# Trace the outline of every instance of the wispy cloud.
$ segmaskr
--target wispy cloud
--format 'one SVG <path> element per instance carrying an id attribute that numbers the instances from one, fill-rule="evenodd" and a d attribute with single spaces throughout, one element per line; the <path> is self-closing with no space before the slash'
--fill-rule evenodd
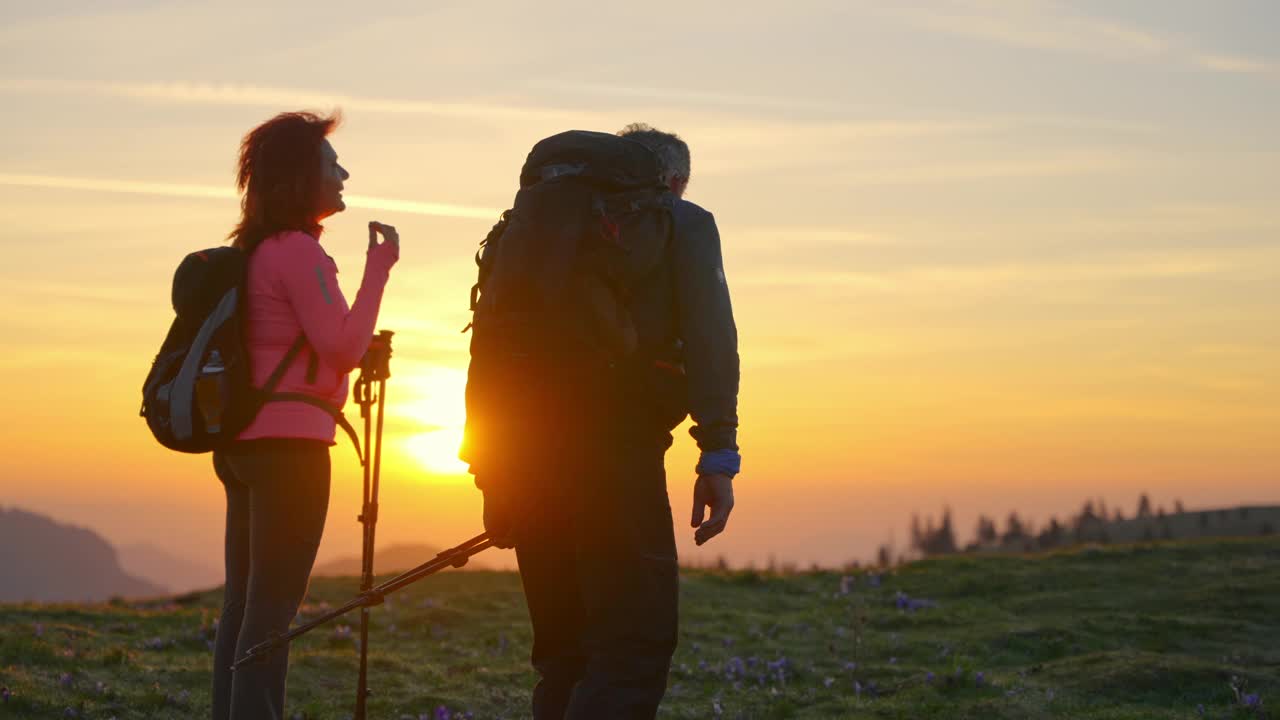
<path id="1" fill-rule="evenodd" d="M 230 188 L 216 186 L 93 178 L 37 175 L 0 173 L 0 185 L 22 187 L 149 195 L 171 197 L 227 200 L 236 198 L 237 194 Z M 348 207 L 442 217 L 492 220 L 500 213 L 499 209 L 358 195 L 343 195 Z"/>
<path id="2" fill-rule="evenodd" d="M 755 269 L 735 274 L 729 280 L 735 287 L 770 288 L 825 288 L 830 292 L 844 292 L 950 298 L 966 295 L 1034 294 L 1095 281 L 1172 280 L 1232 273 L 1243 267 L 1257 267 L 1276 260 L 1277 253 L 1273 248 L 1238 249 L 1230 253 L 1201 251 L 1137 253 L 1131 252 L 1117 253 L 1108 258 L 1029 262 L 1002 261 L 968 265 L 912 265 L 880 271 L 854 270 L 838 267 L 804 267 Z M 1083 296 L 1106 300 L 1093 288 L 1088 288 Z"/>
<path id="3" fill-rule="evenodd" d="M 1136 155 L 1113 152 L 1090 151 L 1048 154 L 1038 158 L 925 164 L 910 166 L 857 169 L 837 173 L 831 178 L 846 184 L 869 186 L 912 185 L 1010 179 L 1045 178 L 1108 173 L 1140 166 L 1140 159 Z"/>
<path id="4" fill-rule="evenodd" d="M 178 82 L 91 82 L 36 78 L 0 78 L 0 91 L 39 94 L 112 97 L 166 103 L 266 107 L 302 107 L 324 109 L 338 107 L 351 111 L 393 114 L 423 115 L 453 118 L 507 120 L 553 120 L 580 119 L 584 113 L 560 109 L 515 105 L 454 102 L 371 97 L 302 89 L 227 83 Z"/>
<path id="5" fill-rule="evenodd" d="M 1271 61 L 1232 55 L 1216 54 L 1197 54 L 1194 59 L 1203 68 L 1221 72 L 1243 74 L 1273 74 L 1280 75 L 1280 61 Z"/>
<path id="6" fill-rule="evenodd" d="M 1070 53 L 1115 60 L 1166 60 L 1216 72 L 1247 74 L 1280 74 L 1280 61 L 1212 53 L 1181 38 L 1170 36 L 1108 19 L 1084 15 L 1069 5 L 1049 0 L 1025 0 L 1021 2 L 995 2 L 991 0 L 950 0 L 939 5 L 926 7 L 904 5 L 882 6 L 875 8 L 936 32 L 987 40 L 1008 46 Z"/>
<path id="7" fill-rule="evenodd" d="M 988 40 L 1017 47 L 1062 51 L 1114 58 L 1150 57 L 1168 50 L 1168 41 L 1151 33 L 1102 20 L 1074 15 L 1049 2 L 986 2 L 974 0 L 953 0 L 935 7 L 895 6 L 889 12 L 936 31 Z"/>

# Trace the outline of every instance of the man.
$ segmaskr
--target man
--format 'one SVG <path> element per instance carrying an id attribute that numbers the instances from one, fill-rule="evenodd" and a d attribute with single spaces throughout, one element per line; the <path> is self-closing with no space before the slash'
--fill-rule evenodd
<path id="1" fill-rule="evenodd" d="M 485 526 L 500 547 L 515 547 L 534 632 L 533 663 L 540 676 L 532 703 L 536 720 L 621 720 L 653 718 L 665 691 L 670 662 L 677 643 L 678 568 L 663 460 L 673 429 L 688 412 L 696 422 L 691 431 L 701 450 L 691 520 L 698 546 L 724 531 L 734 503 L 732 481 L 741 464 L 736 440 L 739 369 L 736 332 L 715 220 L 709 212 L 682 198 L 690 179 L 689 147 L 677 136 L 636 123 L 617 133 L 654 151 L 663 182 L 671 191 L 672 242 L 652 278 L 634 290 L 629 307 L 641 347 L 670 349 L 666 357 L 637 375 L 613 415 L 588 435 L 592 447 L 550 467 L 526 468 L 517 482 L 505 477 L 506 484 L 538 489 L 519 500 L 493 489 L 496 483 L 477 471 L 476 484 L 485 490 Z"/>

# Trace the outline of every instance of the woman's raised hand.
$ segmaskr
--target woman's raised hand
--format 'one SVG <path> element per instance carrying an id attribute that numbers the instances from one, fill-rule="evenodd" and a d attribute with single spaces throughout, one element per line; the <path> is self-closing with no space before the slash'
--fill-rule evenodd
<path id="1" fill-rule="evenodd" d="M 372 249 L 378 245 L 377 236 L 382 235 L 384 243 L 389 242 L 393 244 L 398 252 L 399 246 L 399 238 L 397 230 L 392 226 L 374 221 L 369 221 L 369 249 Z"/>

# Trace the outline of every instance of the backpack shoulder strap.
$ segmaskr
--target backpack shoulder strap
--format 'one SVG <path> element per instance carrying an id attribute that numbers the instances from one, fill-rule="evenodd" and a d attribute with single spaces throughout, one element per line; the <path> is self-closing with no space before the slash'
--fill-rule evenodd
<path id="1" fill-rule="evenodd" d="M 305 334 L 300 333 L 297 338 L 273 371 L 260 391 L 265 395 L 271 395 L 282 379 L 289 367 L 307 344 Z"/>
<path id="2" fill-rule="evenodd" d="M 301 393 L 272 393 L 267 398 L 267 402 L 276 401 L 301 402 L 321 409 L 327 412 L 344 431 L 352 441 L 356 453 L 361 464 L 365 462 L 357 432 L 341 410 L 318 398 Z"/>
<path id="3" fill-rule="evenodd" d="M 336 408 L 320 399 L 303 393 L 276 393 L 275 391 L 288 368 L 307 345 L 305 334 L 300 333 L 258 393 L 262 403 L 285 401 L 300 402 L 317 407 L 327 412 L 352 440 L 356 454 L 363 466 L 364 459 L 357 433 L 340 409 Z"/>

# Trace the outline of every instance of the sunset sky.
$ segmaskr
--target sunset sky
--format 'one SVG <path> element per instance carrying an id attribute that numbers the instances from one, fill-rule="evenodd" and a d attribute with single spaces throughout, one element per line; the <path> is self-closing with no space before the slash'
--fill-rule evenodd
<path id="1" fill-rule="evenodd" d="M 693 148 L 691 199 L 717 214 L 741 338 L 743 472 L 735 484 L 739 502 L 725 535 L 696 550 L 688 526 L 695 448 L 682 427 L 668 461 L 670 493 L 684 559 L 842 563 L 904 536 L 911 513 L 953 508 L 965 540 L 978 513 L 1021 512 L 1038 523 L 1094 497 L 1131 512 L 1142 490 L 1167 507 L 1180 498 L 1191 508 L 1280 501 L 1280 3 L 1232 0 L 641 3 L 387 2 L 368 14 L 357 3 L 353 3 L 9 2 L 0 11 L 0 295 L 1 502 L 95 529 L 117 544 L 147 543 L 220 567 L 223 497 L 207 456 L 183 456 L 160 448 L 137 416 L 142 380 L 168 325 L 171 272 L 185 252 L 220 244 L 237 217 L 232 168 L 241 135 L 279 110 L 342 108 L 347 121 L 332 140 L 349 172 L 347 212 L 328 221 L 324 241 L 350 299 L 360 278 L 369 219 L 397 225 L 404 249 L 388 287 L 380 327 L 397 330 L 378 542 L 456 543 L 480 531 L 480 495 L 450 459 L 462 418 L 467 309 L 475 246 L 512 198 L 523 158 L 536 140 L 569 127 L 610 131 L 637 120 L 680 133 Z M 334 491 L 321 559 L 358 553 L 359 468 L 349 446 L 334 448 Z"/>

